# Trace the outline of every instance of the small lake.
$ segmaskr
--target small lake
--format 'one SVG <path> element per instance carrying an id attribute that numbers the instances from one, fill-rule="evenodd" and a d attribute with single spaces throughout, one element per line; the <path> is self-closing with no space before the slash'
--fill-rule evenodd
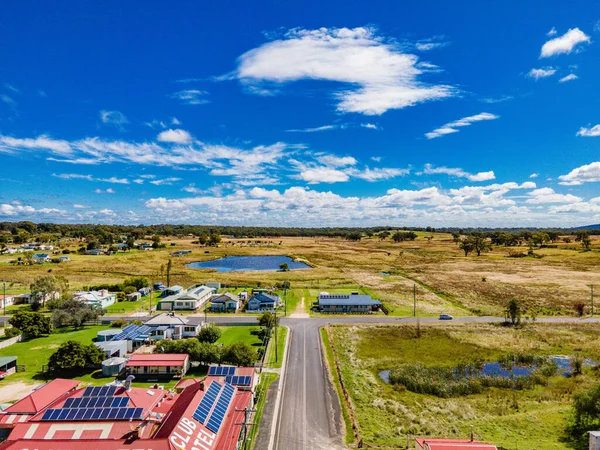
<path id="1" fill-rule="evenodd" d="M 473 376 L 489 376 L 506 378 L 526 376 L 531 374 L 535 368 L 533 365 L 519 365 L 515 364 L 512 368 L 504 368 L 499 362 L 485 363 L 481 372 Z M 570 365 L 570 358 L 565 356 L 553 356 L 548 357 L 555 362 L 557 366 L 557 371 L 566 377 L 572 373 L 572 369 Z M 383 381 L 388 384 L 390 383 L 389 374 L 390 376 L 390 370 L 385 370 L 378 373 L 378 375 Z M 584 366 L 589 367 L 596 365 L 594 361 L 590 359 L 584 359 Z"/>
<path id="2" fill-rule="evenodd" d="M 223 258 L 187 264 L 187 267 L 198 269 L 213 269 L 219 272 L 250 271 L 280 271 L 280 264 L 287 263 L 290 270 L 310 269 L 310 266 L 302 262 L 294 261 L 289 256 L 231 256 Z"/>

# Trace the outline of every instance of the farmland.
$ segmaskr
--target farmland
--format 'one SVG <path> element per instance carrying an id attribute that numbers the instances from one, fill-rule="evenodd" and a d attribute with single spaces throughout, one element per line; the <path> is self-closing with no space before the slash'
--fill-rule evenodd
<path id="1" fill-rule="evenodd" d="M 359 290 L 380 299 L 394 316 L 413 315 L 413 289 L 416 284 L 417 313 L 422 316 L 432 316 L 442 312 L 458 315 L 501 315 L 508 299 L 515 297 L 522 301 L 527 313 L 538 315 L 572 315 L 575 302 L 589 302 L 590 294 L 588 285 L 597 282 L 600 277 L 600 256 L 597 237 L 593 236 L 592 251 L 585 252 L 574 242 L 568 244 L 561 242 L 551 248 L 535 249 L 535 257 L 511 258 L 508 253 L 515 249 L 495 245 L 490 253 L 465 257 L 449 234 L 419 232 L 416 240 L 397 243 L 375 237 L 353 242 L 338 238 L 305 238 L 289 237 L 272 240 L 226 240 L 218 247 L 200 247 L 189 239 L 171 237 L 163 239 L 166 248 L 153 251 L 134 251 L 98 256 L 71 254 L 72 262 L 26 266 L 10 264 L 15 255 L 0 255 L 0 274 L 7 282 L 7 293 L 23 292 L 37 276 L 50 274 L 66 276 L 73 288 L 122 282 L 127 277 L 143 275 L 154 281 L 164 280 L 164 268 L 172 250 L 192 249 L 192 254 L 174 258 L 171 283 L 185 286 L 215 280 L 234 286 L 269 286 L 289 280 L 293 289 L 288 302 L 293 312 L 298 304 L 306 312 L 320 291 L 343 292 Z M 313 269 L 287 272 L 233 272 L 223 273 L 187 268 L 186 263 L 233 255 L 287 255 L 307 261 Z M 64 241 L 63 246 L 76 248 L 77 242 Z M 527 247 L 516 247 L 518 251 L 527 253 Z"/>

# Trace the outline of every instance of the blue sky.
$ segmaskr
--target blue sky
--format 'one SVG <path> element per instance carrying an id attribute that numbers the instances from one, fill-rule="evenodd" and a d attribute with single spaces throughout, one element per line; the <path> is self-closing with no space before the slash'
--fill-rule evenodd
<path id="1" fill-rule="evenodd" d="M 412 2 L 330 2 L 144 2 L 33 2 L 25 0 L 4 5 L 0 24 L 0 220 L 121 223 L 178 223 L 304 226 L 372 225 L 445 226 L 572 226 L 600 222 L 600 114 L 597 95 L 600 82 L 600 5 L 596 2 Z"/>

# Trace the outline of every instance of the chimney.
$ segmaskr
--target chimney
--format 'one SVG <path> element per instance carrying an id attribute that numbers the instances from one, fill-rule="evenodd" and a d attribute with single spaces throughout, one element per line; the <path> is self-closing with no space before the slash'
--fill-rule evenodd
<path id="1" fill-rule="evenodd" d="M 131 389 L 131 384 L 135 377 L 134 375 L 128 375 L 123 385 L 124 389 L 128 391 L 132 390 Z"/>
<path id="2" fill-rule="evenodd" d="M 205 383 L 203 379 L 201 382 L 200 380 L 200 390 L 203 391 L 205 390 Z"/>

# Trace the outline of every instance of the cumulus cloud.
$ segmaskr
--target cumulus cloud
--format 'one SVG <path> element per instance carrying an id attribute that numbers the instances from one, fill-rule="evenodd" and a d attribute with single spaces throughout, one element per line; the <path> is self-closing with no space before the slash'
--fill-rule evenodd
<path id="1" fill-rule="evenodd" d="M 187 90 L 182 90 L 174 93 L 170 95 L 171 98 L 179 100 L 184 104 L 193 105 L 198 105 L 210 103 L 205 97 L 209 92 L 195 89 L 189 89 Z"/>
<path id="2" fill-rule="evenodd" d="M 124 126 L 128 123 L 127 117 L 122 113 L 118 111 L 113 111 L 103 110 L 99 112 L 101 121 L 105 124 L 114 126 L 122 131 Z"/>
<path id="3" fill-rule="evenodd" d="M 175 177 L 170 177 L 164 179 L 154 180 L 150 181 L 151 184 L 159 186 L 164 185 L 172 185 L 173 183 L 181 180 L 181 178 Z"/>
<path id="4" fill-rule="evenodd" d="M 371 182 L 385 180 L 393 178 L 400 176 L 404 176 L 411 172 L 409 169 L 387 168 L 375 168 L 371 169 L 368 167 L 361 171 L 357 172 L 352 175 L 357 178 Z"/>
<path id="5" fill-rule="evenodd" d="M 542 47 L 540 55 L 540 58 L 544 58 L 562 54 L 570 54 L 579 44 L 590 43 L 590 37 L 583 32 L 578 28 L 574 28 L 568 30 L 564 35 L 554 38 L 546 42 Z"/>
<path id="6" fill-rule="evenodd" d="M 565 76 L 560 79 L 559 82 L 562 83 L 578 79 L 578 77 L 576 74 L 572 73 L 570 74 Z"/>
<path id="7" fill-rule="evenodd" d="M 596 137 L 600 136 L 600 124 L 599 124 L 590 128 L 582 127 L 580 129 L 577 133 L 577 136 L 590 137 Z"/>
<path id="8" fill-rule="evenodd" d="M 533 173 L 529 175 L 530 180 L 531 179 L 536 178 L 540 175 L 537 173 Z"/>
<path id="9" fill-rule="evenodd" d="M 325 165 L 335 167 L 342 167 L 356 165 L 358 161 L 354 157 L 348 156 L 340 157 L 333 155 L 321 155 L 316 158 L 319 162 Z"/>
<path id="10" fill-rule="evenodd" d="M 37 209 L 28 205 L 21 205 L 18 201 L 11 204 L 5 203 L 0 205 L 0 217 L 15 217 L 22 216 L 26 217 L 31 216 L 43 218 L 44 217 L 61 217 L 65 215 L 66 211 L 55 208 L 43 208 Z"/>
<path id="11" fill-rule="evenodd" d="M 600 182 L 600 162 L 596 161 L 589 164 L 578 167 L 574 169 L 570 172 L 568 174 L 559 176 L 559 184 L 566 185 L 580 185 L 587 182 Z"/>
<path id="12" fill-rule="evenodd" d="M 192 137 L 189 132 L 182 129 L 169 129 L 162 132 L 157 136 L 157 140 L 161 142 L 165 142 L 181 144 L 187 144 L 192 141 Z"/>
<path id="13" fill-rule="evenodd" d="M 430 164 L 426 164 L 424 168 L 423 173 L 428 175 L 433 174 L 444 174 L 456 177 L 469 179 L 471 181 L 486 181 L 495 179 L 495 175 L 493 171 L 481 172 L 474 174 L 467 172 L 460 168 L 451 168 L 442 166 L 440 167 L 434 167 Z"/>
<path id="14" fill-rule="evenodd" d="M 381 129 L 378 125 L 371 123 L 362 123 L 359 125 L 363 128 L 365 128 L 375 130 L 379 130 Z"/>
<path id="15" fill-rule="evenodd" d="M 432 139 L 440 137 L 449 134 L 458 132 L 460 127 L 465 127 L 477 122 L 491 120 L 495 120 L 499 118 L 499 116 L 489 113 L 483 112 L 476 115 L 465 117 L 461 119 L 448 123 L 439 128 L 438 128 L 431 132 L 426 133 L 425 135 L 428 139 Z"/>
<path id="16" fill-rule="evenodd" d="M 570 194 L 561 194 L 557 193 L 551 188 L 539 188 L 541 189 L 536 189 L 528 193 L 529 198 L 525 202 L 531 204 L 562 203 L 574 203 L 578 202 L 582 200 L 581 198 Z"/>
<path id="17" fill-rule="evenodd" d="M 378 35 L 374 28 L 321 28 L 316 30 L 292 29 L 279 39 L 266 43 L 243 54 L 235 71 L 221 79 L 237 78 L 252 91 L 272 96 L 272 90 L 262 87 L 266 82 L 275 85 L 306 79 L 340 82 L 343 87 L 333 95 L 338 101 L 337 110 L 343 112 L 353 112 L 368 115 L 380 115 L 391 109 L 401 109 L 423 102 L 451 97 L 457 94 L 457 89 L 450 85 L 425 83 L 420 78 L 427 68 L 416 55 L 403 52 L 399 45 Z"/>
<path id="18" fill-rule="evenodd" d="M 97 188 L 94 192 L 97 194 L 115 194 L 116 192 L 111 188 L 107 188 L 109 189 L 104 190 Z"/>
<path id="19" fill-rule="evenodd" d="M 544 78 L 552 76 L 556 73 L 556 69 L 555 69 L 551 67 L 547 67 L 545 68 L 533 68 L 528 72 L 527 76 L 536 80 L 536 81 L 542 78 Z"/>
<path id="20" fill-rule="evenodd" d="M 313 168 L 308 168 L 300 172 L 299 178 L 311 184 L 344 182 L 349 181 L 350 177 L 343 171 L 327 167 L 317 167 Z"/>
<path id="21" fill-rule="evenodd" d="M 557 31 L 555 27 L 551 27 L 553 28 L 547 32 L 547 36 L 555 36 L 557 33 Z"/>

